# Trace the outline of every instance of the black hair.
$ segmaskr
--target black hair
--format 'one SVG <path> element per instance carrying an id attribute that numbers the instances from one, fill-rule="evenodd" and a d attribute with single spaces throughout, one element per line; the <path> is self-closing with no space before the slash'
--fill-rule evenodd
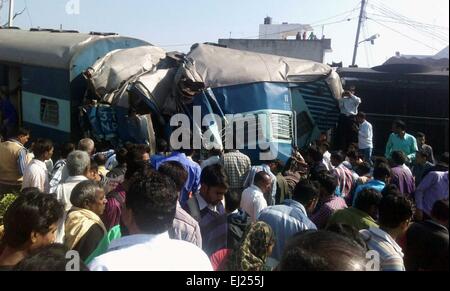
<path id="1" fill-rule="evenodd" d="M 225 195 L 225 205 L 226 209 L 228 212 L 232 212 L 239 208 L 240 207 L 241 195 L 236 191 L 227 191 Z"/>
<path id="2" fill-rule="evenodd" d="M 363 112 L 361 111 L 356 115 L 361 118 L 366 119 L 366 114 Z"/>
<path id="3" fill-rule="evenodd" d="M 300 202 L 301 204 L 305 206 L 309 204 L 312 200 L 319 197 L 320 193 L 319 189 L 315 183 L 308 180 L 302 180 L 297 183 L 297 184 L 293 192 L 293 200 Z"/>
<path id="4" fill-rule="evenodd" d="M 371 173 L 371 167 L 369 163 L 367 162 L 363 162 L 363 163 L 356 166 L 355 171 L 359 176 L 364 176 Z"/>
<path id="5" fill-rule="evenodd" d="M 118 165 L 122 165 L 126 164 L 127 160 L 127 156 L 128 152 L 126 148 L 122 147 L 124 148 L 120 148 L 116 153 L 116 160 L 118 163 Z"/>
<path id="6" fill-rule="evenodd" d="M 291 238 L 286 245 L 281 261 L 277 269 L 281 271 L 364 271 L 366 259 L 365 256 L 365 249 L 360 246 L 357 242 L 345 236 L 329 231 L 306 231 Z"/>
<path id="7" fill-rule="evenodd" d="M 76 147 L 75 144 L 71 143 L 65 143 L 61 148 L 61 157 L 65 159 L 71 152 L 75 151 Z"/>
<path id="8" fill-rule="evenodd" d="M 449 161 L 449 152 L 445 152 L 439 156 L 438 161 L 440 163 L 446 164 L 448 167 Z"/>
<path id="9" fill-rule="evenodd" d="M 107 160 L 107 159 L 105 154 L 98 154 L 94 156 L 94 161 L 98 164 L 96 165 L 103 166 L 106 164 Z"/>
<path id="10" fill-rule="evenodd" d="M 334 151 L 332 152 L 331 153 L 331 158 L 334 159 L 340 164 L 345 161 L 345 156 L 343 152 L 341 151 Z"/>
<path id="11" fill-rule="evenodd" d="M 384 189 L 383 189 L 381 193 L 383 198 L 384 197 L 391 195 L 397 196 L 401 196 L 403 195 L 400 191 L 397 185 L 393 184 L 389 184 L 387 185 L 386 185 Z"/>
<path id="12" fill-rule="evenodd" d="M 261 172 L 256 173 L 254 177 L 254 183 L 255 185 L 259 185 L 260 183 L 264 183 L 265 181 L 269 179 L 270 180 L 271 178 L 269 174 L 263 171 L 259 171 Z"/>
<path id="13" fill-rule="evenodd" d="M 47 139 L 38 139 L 33 145 L 32 149 L 34 154 L 36 158 L 40 158 L 46 153 L 44 152 L 48 152 L 53 148 L 53 144 L 51 140 Z"/>
<path id="14" fill-rule="evenodd" d="M 172 225 L 175 216 L 178 194 L 175 184 L 172 179 L 157 172 L 152 172 L 151 174 L 137 173 L 133 178 L 133 182 L 130 187 L 126 197 L 126 207 L 131 210 L 136 224 L 143 233 L 150 234 L 159 234 L 168 231 Z"/>
<path id="15" fill-rule="evenodd" d="M 31 190 L 19 196 L 11 205 L 6 212 L 4 218 L 4 235 L 3 239 L 6 244 L 14 249 L 22 246 L 29 241 L 32 232 L 36 232 L 44 235 L 50 231 L 50 226 L 58 222 L 63 217 L 64 207 L 53 195 L 42 193 L 32 189 Z"/>
<path id="16" fill-rule="evenodd" d="M 325 173 L 320 173 L 317 180 L 322 188 L 324 188 L 326 192 L 330 195 L 334 195 L 335 192 L 337 187 L 338 187 L 338 181 L 337 177 L 331 174 Z"/>
<path id="17" fill-rule="evenodd" d="M 357 151 L 353 150 L 351 150 L 346 153 L 348 154 L 346 154 L 349 159 L 353 159 L 357 160 L 360 156 L 360 155 Z"/>
<path id="18" fill-rule="evenodd" d="M 164 163 L 159 167 L 158 172 L 171 178 L 174 182 L 178 191 L 182 191 L 183 188 L 188 178 L 188 173 L 186 170 L 183 166 L 183 165 L 178 162 L 174 161 L 169 161 Z"/>
<path id="19" fill-rule="evenodd" d="M 393 151 L 392 153 L 392 157 L 391 157 L 393 162 L 397 165 L 402 165 L 406 163 L 407 159 L 406 155 L 401 151 Z"/>
<path id="20" fill-rule="evenodd" d="M 328 150 L 330 148 L 330 144 L 326 141 L 322 141 L 324 142 L 320 142 L 319 146 L 322 147 L 323 146 Z"/>
<path id="21" fill-rule="evenodd" d="M 52 244 L 38 249 L 33 251 L 25 258 L 18 264 L 14 267 L 14 271 L 67 271 L 69 260 L 65 255 L 70 251 L 65 245 L 59 244 Z M 79 266 L 73 266 L 75 267 L 79 267 L 78 271 L 89 271 L 88 267 L 80 259 Z"/>
<path id="22" fill-rule="evenodd" d="M 406 198 L 407 197 L 390 195 L 383 198 L 380 203 L 379 208 L 379 218 L 380 226 L 391 228 L 397 228 L 402 223 L 412 218 L 413 213 L 412 202 Z"/>
<path id="23" fill-rule="evenodd" d="M 156 140 L 156 151 L 159 152 L 168 152 L 169 150 L 169 146 L 166 140 L 161 138 Z"/>
<path id="24" fill-rule="evenodd" d="M 389 163 L 388 159 L 384 157 L 376 157 L 374 160 L 374 167 L 376 167 L 381 164 L 385 164 L 388 165 Z"/>
<path id="25" fill-rule="evenodd" d="M 282 171 L 285 166 L 281 160 L 277 159 L 275 160 L 273 160 L 267 163 L 268 164 L 272 164 L 276 166 L 275 172 L 276 172 L 275 174 Z"/>
<path id="26" fill-rule="evenodd" d="M 420 156 L 427 160 L 429 159 L 429 153 L 426 151 L 422 149 L 416 152 L 416 156 Z"/>
<path id="27" fill-rule="evenodd" d="M 382 181 L 391 176 L 391 171 L 390 167 L 386 164 L 383 163 L 378 165 L 374 168 L 373 175 L 374 179 Z"/>
<path id="28" fill-rule="evenodd" d="M 421 132 L 417 132 L 416 135 L 417 138 L 426 138 L 426 135 L 425 134 Z"/>
<path id="29" fill-rule="evenodd" d="M 207 167 L 203 169 L 201 175 L 200 180 L 201 184 L 205 184 L 206 186 L 213 187 L 218 187 L 229 188 L 228 179 L 223 167 L 219 164 L 215 164 Z"/>
<path id="30" fill-rule="evenodd" d="M 359 193 L 356 198 L 354 207 L 364 212 L 369 213 L 370 213 L 370 209 L 374 206 L 378 207 L 380 203 L 382 198 L 382 194 L 375 190 L 374 189 L 366 188 Z"/>
<path id="31" fill-rule="evenodd" d="M 312 146 L 308 148 L 307 153 L 311 158 L 314 162 L 319 162 L 323 160 L 323 154 L 316 146 Z"/>
<path id="32" fill-rule="evenodd" d="M 141 170 L 147 165 L 150 163 L 147 161 L 143 161 L 142 158 L 144 154 L 148 153 L 147 148 L 143 146 L 138 145 L 134 145 L 129 147 L 126 158 L 127 170 L 125 174 L 125 179 L 129 179 L 137 172 Z"/>
<path id="33" fill-rule="evenodd" d="M 448 222 L 449 220 L 449 201 L 447 200 L 439 200 L 435 202 L 432 209 L 431 214 L 432 217 L 441 221 Z"/>
<path id="34" fill-rule="evenodd" d="M 28 136 L 30 135 L 31 131 L 29 129 L 17 126 L 13 128 L 11 134 L 13 137 Z"/>
<path id="35" fill-rule="evenodd" d="M 352 240 L 362 247 L 365 250 L 367 250 L 367 245 L 364 239 L 360 233 L 358 229 L 353 226 L 345 224 L 331 224 L 326 227 L 326 230 L 332 232 L 342 235 Z"/>
<path id="36" fill-rule="evenodd" d="M 396 127 L 404 131 L 406 131 L 407 128 L 405 122 L 404 122 L 401 120 L 397 120 L 392 123 L 396 126 L 394 127 Z"/>
<path id="37" fill-rule="evenodd" d="M 89 170 L 92 171 L 98 171 L 99 166 L 95 160 L 93 159 L 90 160 L 90 165 Z"/>

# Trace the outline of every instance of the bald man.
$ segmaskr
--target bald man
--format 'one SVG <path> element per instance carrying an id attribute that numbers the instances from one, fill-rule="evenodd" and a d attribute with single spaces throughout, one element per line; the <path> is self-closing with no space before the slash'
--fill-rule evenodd
<path id="1" fill-rule="evenodd" d="M 256 222 L 259 214 L 261 210 L 267 208 L 267 202 L 264 196 L 270 194 L 272 190 L 272 185 L 273 181 L 269 174 L 263 171 L 255 174 L 253 185 L 244 190 L 242 194 L 241 202 L 240 206 L 251 218 L 252 222 Z"/>

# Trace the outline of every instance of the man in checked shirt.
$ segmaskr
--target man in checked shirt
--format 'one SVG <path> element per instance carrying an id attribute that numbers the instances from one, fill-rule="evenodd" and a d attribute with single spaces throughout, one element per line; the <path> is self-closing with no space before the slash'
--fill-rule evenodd
<path id="1" fill-rule="evenodd" d="M 224 167 L 225 172 L 228 177 L 229 187 L 230 185 L 230 191 L 236 191 L 239 193 L 241 193 L 243 189 L 243 181 L 247 173 L 251 167 L 251 161 L 249 157 L 238 150 L 226 150 L 222 158 L 222 163 Z"/>

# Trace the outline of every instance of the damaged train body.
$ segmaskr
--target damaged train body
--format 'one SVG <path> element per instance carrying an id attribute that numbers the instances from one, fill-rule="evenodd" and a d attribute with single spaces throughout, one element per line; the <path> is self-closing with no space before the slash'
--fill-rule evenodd
<path id="1" fill-rule="evenodd" d="M 9 33 L 19 33 L 23 40 L 12 45 L 23 46 L 20 57 L 15 58 L 11 51 L 15 48 L 0 43 L 0 50 L 10 51 L 8 58 L 0 56 L 0 81 L 11 87 L 8 83 L 9 69 L 19 67 L 25 76 L 17 81 L 23 83 L 21 89 L 35 88 L 39 94 L 17 94 L 28 99 L 17 102 L 22 106 L 22 122 L 43 137 L 53 137 L 58 133 L 58 142 L 73 140 L 81 136 L 92 136 L 98 141 L 105 141 L 115 146 L 126 141 L 149 144 L 154 148 L 156 138 L 173 139 L 183 120 L 176 117 L 187 116 L 192 141 L 189 145 L 199 149 L 217 146 L 224 148 L 239 148 L 257 162 L 261 160 L 261 152 L 272 150 L 272 159 L 288 160 L 294 146 L 301 148 L 310 144 L 320 133 L 336 127 L 339 114 L 338 101 L 343 91 L 339 76 L 329 66 L 310 61 L 235 50 L 207 44 L 195 44 L 188 54 L 170 53 L 143 41 L 115 36 L 97 36 L 44 32 L 17 32 L 1 31 L 0 36 L 6 41 L 11 40 Z M 37 42 L 43 36 L 49 39 L 51 49 L 47 63 L 55 62 L 54 68 L 46 68 L 44 63 L 30 57 L 26 58 L 25 54 L 35 55 L 31 41 Z M 51 80 L 54 74 L 61 75 L 57 83 Z M 41 44 L 38 48 L 42 55 L 44 50 Z M 57 92 L 49 94 L 43 92 L 52 90 Z M 28 76 L 29 68 L 35 73 Z M 58 62 L 57 58 L 63 58 L 65 62 Z M 39 73 L 35 70 L 43 70 L 48 73 Z M 195 142 L 196 137 L 200 139 L 201 143 Z M 25 41 L 27 34 L 33 35 Z M 52 114 L 56 117 L 50 121 Z"/>

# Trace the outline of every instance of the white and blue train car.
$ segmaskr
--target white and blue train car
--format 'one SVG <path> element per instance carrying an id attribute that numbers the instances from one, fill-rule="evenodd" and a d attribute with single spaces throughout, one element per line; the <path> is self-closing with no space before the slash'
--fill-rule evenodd
<path id="1" fill-rule="evenodd" d="M 15 106 L 18 112 L 20 125 L 31 129 L 33 136 L 50 138 L 56 142 L 60 143 L 79 139 L 81 134 L 79 118 L 79 109 L 86 91 L 86 82 L 82 74 L 100 58 L 113 50 L 150 45 L 142 40 L 110 34 L 103 34 L 95 33 L 85 34 L 71 31 L 65 32 L 50 30 L 34 30 L 26 31 L 18 29 L 0 29 L 0 87 L 9 91 L 11 101 Z"/>

